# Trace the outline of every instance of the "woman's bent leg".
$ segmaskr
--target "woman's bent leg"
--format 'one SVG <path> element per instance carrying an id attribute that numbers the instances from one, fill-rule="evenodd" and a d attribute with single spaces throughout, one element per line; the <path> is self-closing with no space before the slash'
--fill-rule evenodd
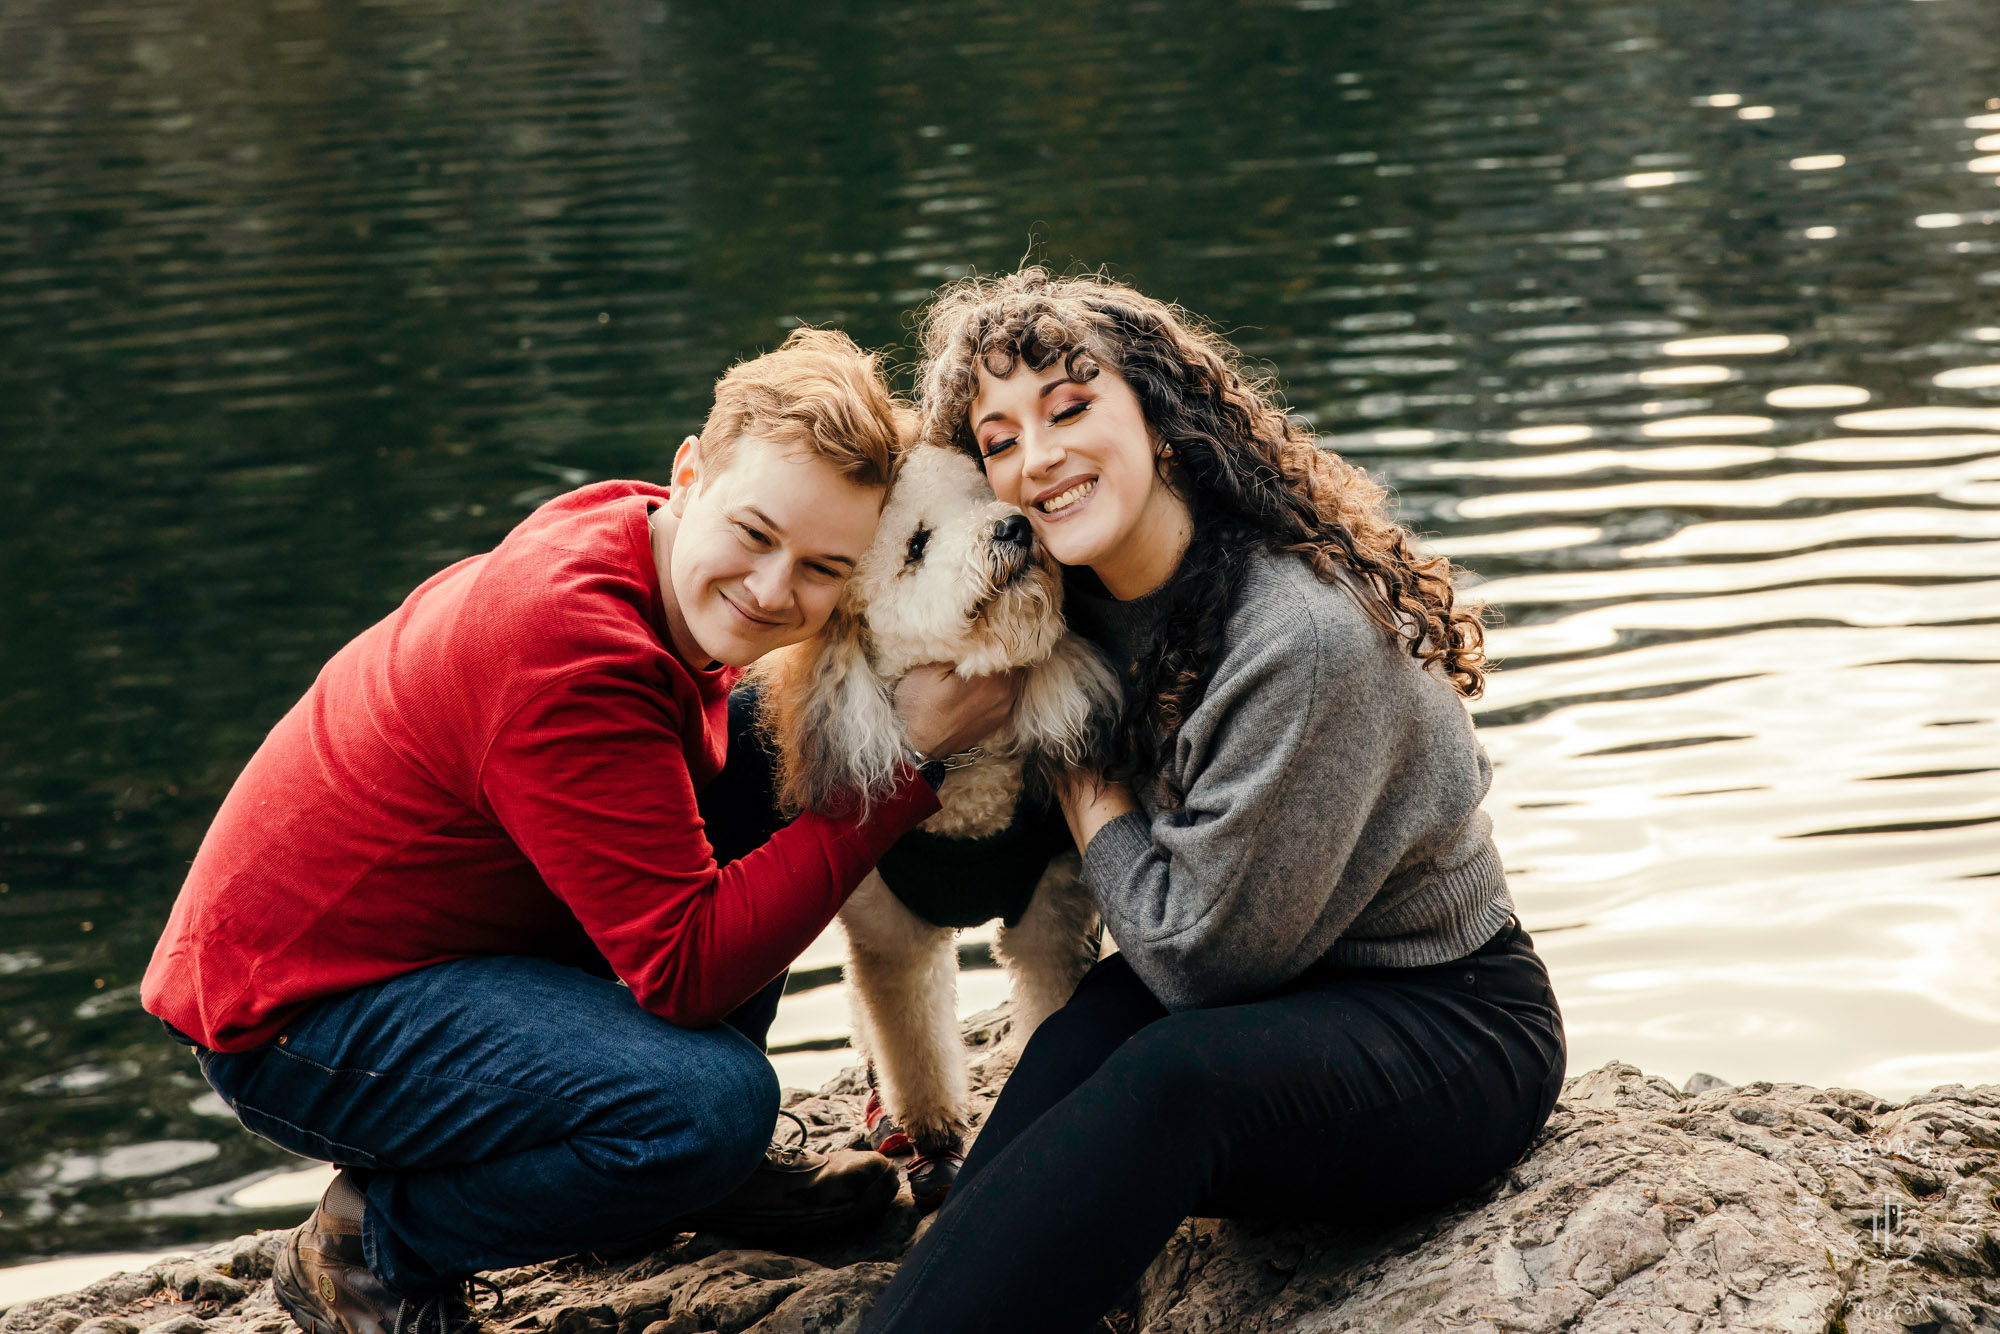
<path id="1" fill-rule="evenodd" d="M 769 1140 L 779 1098 L 776 1077 L 758 1047 L 729 1025 L 698 1031 L 680 1029 L 641 1009 L 622 986 L 543 960 L 501 956 L 447 962 L 312 1006 L 276 1043 L 243 1054 L 204 1054 L 204 1070 L 247 1127 L 291 1150 L 347 1166 L 368 1200 L 363 1234 L 368 1264 L 398 1290 L 417 1291 L 466 1274 L 610 1245 L 726 1195 L 755 1169 Z"/>
<path id="2" fill-rule="evenodd" d="M 1070 1093 L 1034 1119 L 957 1190 L 863 1326 L 869 1333 L 1085 1330 L 1124 1292 L 1189 1213 L 1392 1221 L 1446 1202 L 1506 1168 L 1547 1117 L 1563 1063 L 1560 1025 L 1542 1029 L 1479 994 L 1509 965 L 1481 964 L 1408 982 L 1345 979 L 1319 983 L 1251 1004 L 1174 1014 L 1143 1028 Z"/>

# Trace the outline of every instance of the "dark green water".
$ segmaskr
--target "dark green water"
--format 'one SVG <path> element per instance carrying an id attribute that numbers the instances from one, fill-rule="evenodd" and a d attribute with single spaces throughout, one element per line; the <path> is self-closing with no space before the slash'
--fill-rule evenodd
<path id="1" fill-rule="evenodd" d="M 488 547 L 539 500 L 599 476 L 662 476 L 673 443 L 698 426 L 714 376 L 808 320 L 908 353 L 908 313 L 944 277 L 1011 266 L 1033 242 L 1051 263 L 1100 262 L 1232 329 L 1326 433 L 1399 486 L 1406 519 L 1457 547 L 1500 596 L 1520 685 L 1481 714 L 1502 772 L 1503 839 L 1528 924 L 1582 943 L 1557 968 L 1583 1066 L 1616 1054 L 1667 1067 L 1721 1049 L 1765 1075 L 1803 1049 L 1798 1077 L 1879 1087 L 2000 1070 L 1993 873 L 2000 472 L 1996 389 L 1958 371 L 2000 361 L 1999 163 L 1973 172 L 2000 98 L 2000 9 L 1985 0 L 1302 0 L 1297 4 L 804 4 L 15 0 L 0 11 L 0 1019 L 0 1259 L 170 1241 L 295 1220 L 223 1203 L 251 1175 L 293 1162 L 212 1113 L 190 1060 L 136 1009 L 137 982 L 184 870 L 233 775 L 327 656 L 440 565 Z M 1713 893 L 1756 905 L 1799 969 L 1770 1023 L 1718 1027 L 1684 999 L 1750 973 L 1698 929 Z M 1621 779 L 1583 758 L 1673 749 L 1673 795 L 1771 793 L 1683 823 L 1586 805 Z M 1952 407 L 1959 416 L 1880 424 L 1767 404 L 1772 389 L 1829 382 L 1867 392 L 1867 408 Z M 1679 356 L 1673 339 L 1783 334 L 1780 352 Z M 1877 968 L 1881 987 L 1858 998 L 1814 969 Z M 1795 1026 L 1851 1003 L 1838 1043 Z M 1717 695 L 1715 682 L 1785 682 L 1766 697 Z M 1862 674 L 1816 695 L 1814 661 Z M 803 1050 L 843 1029 L 813 1019 L 794 1037 Z M 1961 944 L 1938 954 L 1922 930 L 1943 921 Z M 1641 934 L 1634 905 L 1679 905 Z"/>

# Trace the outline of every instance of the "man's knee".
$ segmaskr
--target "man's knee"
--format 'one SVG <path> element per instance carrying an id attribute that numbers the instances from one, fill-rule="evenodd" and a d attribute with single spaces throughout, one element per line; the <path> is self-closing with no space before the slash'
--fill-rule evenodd
<path id="1" fill-rule="evenodd" d="M 686 1189 L 724 1194 L 751 1174 L 769 1146 L 780 1099 L 779 1080 L 767 1059 L 744 1041 L 730 1059 L 710 1063 L 693 1091 L 684 1083 L 660 1090 L 653 1117 L 661 1132 L 646 1155 L 645 1175 L 669 1177 Z"/>
<path id="2" fill-rule="evenodd" d="M 707 1104 L 705 1114 L 717 1161 L 729 1164 L 729 1171 L 735 1181 L 747 1176 L 761 1161 L 771 1139 L 782 1094 L 776 1072 L 760 1052 L 753 1061 L 745 1061 L 737 1071 L 733 1086 L 718 1086 Z"/>

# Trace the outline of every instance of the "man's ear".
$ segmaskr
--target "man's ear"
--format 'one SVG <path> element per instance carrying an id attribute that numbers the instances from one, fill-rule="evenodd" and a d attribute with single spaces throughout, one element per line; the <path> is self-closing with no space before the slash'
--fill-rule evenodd
<path id="1" fill-rule="evenodd" d="M 703 464 L 700 438 L 690 434 L 681 444 L 675 455 L 670 476 L 670 494 L 667 505 L 675 518 L 683 517 L 687 501 L 701 480 Z"/>

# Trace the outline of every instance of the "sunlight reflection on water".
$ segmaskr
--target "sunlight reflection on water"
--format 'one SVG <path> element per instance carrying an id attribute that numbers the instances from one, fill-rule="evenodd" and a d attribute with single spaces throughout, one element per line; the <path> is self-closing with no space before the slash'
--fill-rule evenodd
<path id="1" fill-rule="evenodd" d="M 1620 1056 L 1678 1080 L 1693 1072 L 1843 1084 L 1901 1097 L 1943 1079 L 1986 1081 L 2000 1015 L 2000 904 L 1994 893 L 2000 782 L 2000 644 L 1991 625 L 1899 630 L 1891 643 L 1875 632 L 1801 627 L 1735 633 L 1504 673 L 1491 703 L 1500 712 L 1531 712 L 1576 699 L 1523 723 L 1481 729 L 1496 765 L 1496 820 L 1520 901 L 1535 905 L 1539 948 L 1569 985 L 1562 995 L 1576 1069 Z"/>

